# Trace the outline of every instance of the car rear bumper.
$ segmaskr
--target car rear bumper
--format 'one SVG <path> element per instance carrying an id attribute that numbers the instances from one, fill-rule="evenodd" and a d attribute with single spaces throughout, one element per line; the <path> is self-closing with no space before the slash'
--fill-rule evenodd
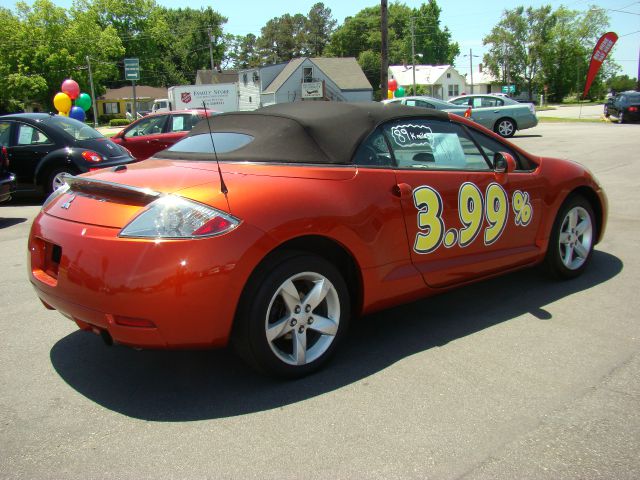
<path id="1" fill-rule="evenodd" d="M 256 245 L 262 233 L 244 224 L 228 234 L 208 239 L 161 241 L 119 238 L 119 229 L 86 225 L 57 218 L 41 213 L 34 221 L 29 240 L 28 264 L 30 280 L 42 302 L 49 308 L 55 309 L 76 322 L 80 328 L 98 333 L 107 332 L 115 342 L 137 347 L 156 348 L 190 348 L 223 346 L 227 343 L 238 300 L 253 267 L 244 254 L 252 245 Z"/>

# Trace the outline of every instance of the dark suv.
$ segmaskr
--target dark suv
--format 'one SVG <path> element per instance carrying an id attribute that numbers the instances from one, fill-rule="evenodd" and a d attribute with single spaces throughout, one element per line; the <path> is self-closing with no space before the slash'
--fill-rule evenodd
<path id="1" fill-rule="evenodd" d="M 616 118 L 620 124 L 629 121 L 636 121 L 640 120 L 640 92 L 632 91 L 627 91 L 618 94 L 613 97 L 609 98 L 605 106 L 605 116 L 607 117 L 611 116 Z"/>
<path id="2" fill-rule="evenodd" d="M 36 189 L 48 194 L 63 184 L 62 178 L 66 174 L 74 175 L 87 172 L 91 170 L 130 163 L 135 161 L 127 149 L 118 145 L 91 127 L 79 121 L 63 116 L 41 113 L 24 113 L 0 116 L 0 147 L 5 147 L 8 156 L 9 170 L 15 174 L 19 189 Z"/>

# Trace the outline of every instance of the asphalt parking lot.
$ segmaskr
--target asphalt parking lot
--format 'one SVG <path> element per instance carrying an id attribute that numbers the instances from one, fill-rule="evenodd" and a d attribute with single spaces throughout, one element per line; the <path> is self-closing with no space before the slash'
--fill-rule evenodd
<path id="1" fill-rule="evenodd" d="M 26 239 L 31 221 L 40 207 L 27 197 L 0 206 L 0 384 L 0 477 L 7 479 L 159 479 L 163 478 L 286 479 L 451 479 L 640 479 L 640 269 L 640 197 L 637 190 L 640 177 L 640 125 L 585 123 L 544 124 L 516 135 L 513 142 L 536 154 L 571 158 L 588 166 L 603 184 L 610 201 L 608 230 L 585 276 L 569 282 L 553 282 L 536 269 L 522 271 L 419 302 L 384 311 L 355 322 L 345 345 L 331 364 L 318 374 L 293 382 L 275 381 L 252 373 L 228 352 L 156 352 L 104 346 L 98 337 L 80 331 L 58 313 L 45 310 L 32 291 L 26 272 Z"/>

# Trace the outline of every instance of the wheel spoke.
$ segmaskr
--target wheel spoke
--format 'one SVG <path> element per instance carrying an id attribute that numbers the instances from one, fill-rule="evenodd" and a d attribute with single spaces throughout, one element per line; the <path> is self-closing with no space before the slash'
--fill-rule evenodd
<path id="1" fill-rule="evenodd" d="M 315 282 L 314 281 L 314 286 L 304 299 L 302 303 L 306 305 L 310 305 L 312 310 L 316 308 L 325 298 L 331 287 L 330 283 L 324 278 Z"/>
<path id="2" fill-rule="evenodd" d="M 569 223 L 569 228 L 571 229 L 575 229 L 578 222 L 578 213 L 576 209 L 572 209 L 569 213 L 568 215 Z"/>
<path id="3" fill-rule="evenodd" d="M 279 293 L 287 308 L 288 313 L 292 313 L 297 305 L 299 305 L 300 301 L 300 295 L 296 287 L 292 281 L 288 279 L 281 287 Z"/>
<path id="4" fill-rule="evenodd" d="M 335 336 L 338 329 L 338 325 L 332 320 L 328 318 L 315 315 L 313 317 L 313 323 L 308 325 L 308 328 L 316 331 L 323 334 L 328 335 Z"/>
<path id="5" fill-rule="evenodd" d="M 289 315 L 286 317 L 269 326 L 266 332 L 268 341 L 271 342 L 281 337 L 290 332 L 293 328 L 291 325 L 291 320 Z"/>
<path id="6" fill-rule="evenodd" d="M 588 254 L 588 249 L 585 248 L 581 243 L 577 243 L 574 248 L 576 253 L 580 258 L 585 259 L 587 258 Z"/>
<path id="7" fill-rule="evenodd" d="M 306 343 L 306 330 L 301 333 L 297 332 L 293 335 L 293 351 L 292 355 L 294 360 L 297 365 L 301 365 L 305 364 L 306 360 L 306 352 L 307 348 Z"/>
<path id="8" fill-rule="evenodd" d="M 574 247 L 567 245 L 565 247 L 565 253 L 563 257 L 563 263 L 568 267 L 570 266 L 573 258 Z"/>
<path id="9" fill-rule="evenodd" d="M 590 229 L 591 225 L 590 221 L 587 219 L 585 219 L 576 225 L 576 232 L 578 235 L 582 235 Z"/>

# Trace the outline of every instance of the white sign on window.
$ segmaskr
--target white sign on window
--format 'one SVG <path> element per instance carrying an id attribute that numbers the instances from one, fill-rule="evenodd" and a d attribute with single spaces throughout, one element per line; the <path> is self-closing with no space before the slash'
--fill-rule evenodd
<path id="1" fill-rule="evenodd" d="M 323 82 L 308 82 L 306 83 L 302 83 L 302 98 L 321 98 L 324 96 L 323 87 Z"/>

